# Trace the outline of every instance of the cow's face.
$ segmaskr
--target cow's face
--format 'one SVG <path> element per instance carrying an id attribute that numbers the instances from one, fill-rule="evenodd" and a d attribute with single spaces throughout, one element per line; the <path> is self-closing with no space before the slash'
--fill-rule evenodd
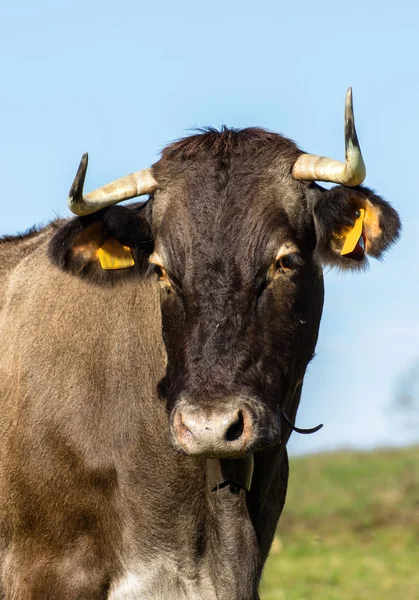
<path id="1" fill-rule="evenodd" d="M 50 243 L 50 256 L 61 268 L 101 284 L 150 276 L 159 281 L 164 342 L 167 354 L 167 374 L 161 385 L 161 393 L 167 403 L 172 437 L 176 447 L 192 455 L 212 457 L 235 457 L 286 441 L 290 431 L 283 427 L 282 410 L 293 420 L 297 409 L 304 372 L 314 351 L 323 303 L 322 263 L 331 264 L 343 269 L 363 268 L 367 254 L 377 257 L 397 238 L 400 225 L 397 213 L 385 202 L 365 187 L 336 187 L 329 190 L 301 180 L 324 172 L 330 161 L 302 154 L 292 142 L 278 135 L 255 129 L 209 132 L 186 139 L 167 148 L 153 170 L 126 177 L 84 197 L 82 189 L 88 159 L 84 156 L 70 193 L 70 206 L 76 205 L 79 214 L 89 214 L 64 224 Z M 140 192 L 156 190 L 146 208 L 111 207 L 97 212 L 98 208 Z M 353 114 L 347 114 L 347 151 L 359 166 L 359 156 L 354 150 Z M 347 179 L 355 186 L 350 160 Z"/>
<path id="2" fill-rule="evenodd" d="M 166 391 L 173 435 L 177 445 L 191 454 L 235 456 L 262 446 L 278 443 L 281 435 L 281 419 L 279 407 L 284 406 L 299 392 L 306 365 L 314 351 L 323 300 L 322 276 L 313 256 L 309 233 L 307 241 L 297 235 L 276 198 L 272 197 L 263 210 L 257 192 L 253 197 L 209 199 L 201 214 L 195 197 L 188 197 L 185 203 L 174 201 L 161 226 L 151 258 L 160 281 L 163 333 L 168 359 Z"/>
<path id="3" fill-rule="evenodd" d="M 254 137 L 234 146 L 225 134 L 225 145 L 216 148 L 217 134 L 207 134 L 207 146 L 198 143 L 192 160 L 188 153 L 193 147 L 193 138 L 165 156 L 153 169 L 160 186 L 154 197 L 153 220 L 155 247 L 150 259 L 160 282 L 163 334 L 168 360 L 167 377 L 161 390 L 168 403 L 172 436 L 177 447 L 192 455 L 232 457 L 276 444 L 290 432 L 283 429 L 281 407 L 293 418 L 297 408 L 305 369 L 314 352 L 323 304 L 323 289 L 320 256 L 350 267 L 364 263 L 364 250 L 360 246 L 351 257 L 342 257 L 340 252 L 346 232 L 351 230 L 362 202 L 371 192 L 328 192 L 316 186 L 294 181 L 290 173 L 297 148 L 281 137 L 255 132 Z M 336 195 L 336 203 L 318 215 L 316 211 L 326 195 Z"/>

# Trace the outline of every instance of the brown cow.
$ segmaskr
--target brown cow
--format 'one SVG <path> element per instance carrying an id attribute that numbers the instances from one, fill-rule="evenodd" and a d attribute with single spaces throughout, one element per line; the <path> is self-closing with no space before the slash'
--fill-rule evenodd
<path id="1" fill-rule="evenodd" d="M 83 159 L 68 201 L 78 217 L 17 238 L 6 238 L 0 246 L 0 323 L 2 354 L 0 361 L 0 553 L 2 598 L 9 600 L 256 600 L 262 571 L 285 499 L 288 474 L 286 447 L 298 407 L 304 373 L 315 349 L 323 302 L 322 264 L 332 264 L 344 269 L 363 269 L 368 254 L 377 258 L 397 238 L 400 224 L 396 211 L 370 190 L 360 185 L 366 173 L 356 137 L 349 94 L 346 117 L 347 162 L 343 163 L 302 153 L 290 139 L 259 129 L 207 131 L 168 146 L 153 168 L 126 177 L 83 197 L 87 156 Z M 147 203 L 115 208 L 111 204 L 145 193 L 152 194 Z M 333 181 L 343 184 L 327 191 L 314 180 Z"/>

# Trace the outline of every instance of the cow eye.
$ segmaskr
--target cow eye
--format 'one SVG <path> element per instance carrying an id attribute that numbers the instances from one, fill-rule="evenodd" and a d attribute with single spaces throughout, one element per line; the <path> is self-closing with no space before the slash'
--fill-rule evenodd
<path id="1" fill-rule="evenodd" d="M 168 275 L 166 271 L 162 266 L 155 264 L 153 264 L 153 269 L 157 275 L 159 280 L 163 282 L 168 283 L 170 282 Z"/>
<path id="2" fill-rule="evenodd" d="M 159 279 L 165 278 L 166 274 L 165 270 L 161 267 L 157 265 L 153 265 L 154 272 L 156 273 Z"/>
<path id="3" fill-rule="evenodd" d="M 154 272 L 157 275 L 159 282 L 164 290 L 168 293 L 175 291 L 180 291 L 180 285 L 177 279 L 169 274 L 166 270 L 161 264 L 151 263 L 152 268 Z"/>
<path id="4" fill-rule="evenodd" d="M 285 254 L 277 258 L 276 263 L 276 269 L 284 271 L 288 271 L 296 269 L 304 264 L 304 262 L 301 257 L 298 253 L 293 252 L 291 253 Z"/>

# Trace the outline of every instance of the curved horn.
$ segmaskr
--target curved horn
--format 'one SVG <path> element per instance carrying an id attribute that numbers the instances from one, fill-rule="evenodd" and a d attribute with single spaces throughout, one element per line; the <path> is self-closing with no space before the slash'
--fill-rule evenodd
<path id="1" fill-rule="evenodd" d="M 130 174 L 110 183 L 83 196 L 83 189 L 88 163 L 88 155 L 86 152 L 82 157 L 78 170 L 70 190 L 68 198 L 68 205 L 70 210 L 75 214 L 79 216 L 88 215 L 108 206 L 142 195 L 151 193 L 157 189 L 157 183 L 151 173 L 151 169 L 147 169 Z"/>
<path id="2" fill-rule="evenodd" d="M 366 170 L 359 144 L 356 132 L 353 110 L 352 93 L 351 86 L 347 91 L 345 107 L 345 163 L 324 157 L 308 154 L 302 154 L 295 162 L 292 170 L 292 174 L 295 180 L 324 181 L 337 183 L 351 187 L 359 185 L 363 182 L 366 176 Z"/>

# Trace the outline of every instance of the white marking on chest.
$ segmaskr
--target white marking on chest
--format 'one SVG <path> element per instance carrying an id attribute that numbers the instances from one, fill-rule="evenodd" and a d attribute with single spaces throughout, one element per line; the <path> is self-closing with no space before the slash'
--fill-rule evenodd
<path id="1" fill-rule="evenodd" d="M 179 580 L 171 570 L 166 570 L 163 566 L 159 569 L 156 564 L 155 568 L 148 569 L 141 576 L 132 572 L 128 572 L 112 586 L 107 600 L 216 600 L 216 595 L 208 579 L 203 585 L 197 586 L 195 582 L 185 582 L 179 587 Z"/>
<path id="2" fill-rule="evenodd" d="M 109 600 L 136 600 L 140 598 L 140 594 L 143 594 L 146 589 L 151 582 L 147 582 L 147 577 L 141 578 L 134 573 L 128 572 L 123 578 L 117 582 L 116 586 L 112 586 L 111 591 L 109 596 Z"/>

